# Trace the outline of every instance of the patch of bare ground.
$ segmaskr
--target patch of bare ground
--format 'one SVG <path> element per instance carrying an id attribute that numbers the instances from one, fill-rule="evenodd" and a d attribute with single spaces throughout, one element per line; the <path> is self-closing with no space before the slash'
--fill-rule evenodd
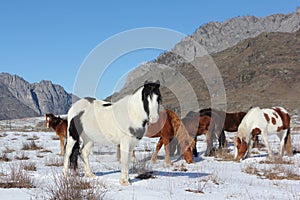
<path id="1" fill-rule="evenodd" d="M 291 180 L 300 180 L 300 175 L 295 172 L 295 168 L 290 164 L 287 166 L 283 164 L 275 164 L 274 166 L 270 167 L 260 168 L 259 165 L 249 164 L 241 171 L 243 171 L 248 174 L 255 175 L 263 179 L 276 180 L 284 180 L 282 179 Z"/>

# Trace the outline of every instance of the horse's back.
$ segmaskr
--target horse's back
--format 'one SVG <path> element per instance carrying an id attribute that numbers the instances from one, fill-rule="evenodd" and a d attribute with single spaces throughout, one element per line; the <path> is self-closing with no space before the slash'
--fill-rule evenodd
<path id="1" fill-rule="evenodd" d="M 68 124 L 71 124 L 72 119 L 73 120 L 79 120 L 79 124 L 84 132 L 90 136 L 96 135 L 101 133 L 100 127 L 98 123 L 97 116 L 98 113 L 102 113 L 104 106 L 102 106 L 108 102 L 97 100 L 93 98 L 83 98 L 74 103 L 70 109 L 68 113 Z M 94 108 L 97 107 L 97 109 Z"/>

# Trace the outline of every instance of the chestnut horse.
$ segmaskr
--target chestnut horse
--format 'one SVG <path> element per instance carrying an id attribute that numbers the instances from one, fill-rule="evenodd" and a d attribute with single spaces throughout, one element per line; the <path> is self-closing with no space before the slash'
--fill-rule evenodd
<path id="1" fill-rule="evenodd" d="M 174 112 L 169 110 L 166 110 L 159 113 L 159 121 L 154 124 L 150 124 L 147 131 L 146 136 L 151 138 L 160 137 L 158 142 L 154 153 L 151 159 L 153 163 L 156 162 L 158 152 L 159 152 L 160 148 L 164 145 L 165 151 L 165 160 L 167 164 L 171 164 L 170 157 L 170 147 L 171 143 L 175 142 L 179 144 L 181 153 L 188 164 L 193 162 L 193 157 L 192 152 L 194 144 L 194 140 L 189 134 L 187 130 L 184 125 L 180 119 Z"/>
<path id="2" fill-rule="evenodd" d="M 159 120 L 155 123 L 149 124 L 148 129 L 145 136 L 151 138 L 160 137 L 156 147 L 155 151 L 152 156 L 151 160 L 154 164 L 157 159 L 157 155 L 163 144 L 164 145 L 165 151 L 165 161 L 167 165 L 171 165 L 170 154 L 170 148 L 175 147 L 179 144 L 180 153 L 182 154 L 185 161 L 189 164 L 193 162 L 193 155 L 192 153 L 194 145 L 194 139 L 189 134 L 187 130 L 184 125 L 180 119 L 173 111 L 169 110 L 164 110 L 159 113 Z M 118 144 L 117 149 L 117 160 L 120 160 L 120 147 Z M 135 154 L 133 152 L 132 156 L 133 160 L 135 158 Z"/>
<path id="3" fill-rule="evenodd" d="M 273 154 L 269 147 L 267 135 L 276 133 L 280 139 L 280 143 L 279 156 L 282 157 L 285 149 L 290 157 L 292 154 L 291 136 L 290 129 L 290 117 L 288 113 L 284 108 L 280 107 L 276 107 L 264 109 L 260 109 L 259 107 L 255 107 L 250 110 L 243 119 L 240 125 L 239 124 L 237 135 L 234 140 L 235 152 L 235 159 L 239 160 L 243 158 L 248 158 L 251 152 L 252 144 L 256 135 L 261 134 L 268 152 L 269 157 L 273 158 Z"/>
<path id="4" fill-rule="evenodd" d="M 49 114 L 46 114 L 46 127 L 49 128 L 51 127 L 52 128 L 55 130 L 56 134 L 59 138 L 60 142 L 60 156 L 63 156 L 64 154 L 64 148 L 65 140 L 67 136 L 67 119 L 63 119 L 59 117 L 57 117 L 51 113 L 47 113 Z"/>

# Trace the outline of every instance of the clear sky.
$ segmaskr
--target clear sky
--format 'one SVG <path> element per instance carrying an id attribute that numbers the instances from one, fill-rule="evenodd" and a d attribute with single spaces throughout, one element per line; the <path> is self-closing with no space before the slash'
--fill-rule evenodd
<path id="1" fill-rule="evenodd" d="M 137 0 L 120 1 L 112 0 L 108 1 L 94 0 L 85 1 L 57 0 L 0 0 L 0 72 L 6 72 L 19 75 L 31 83 L 50 79 L 53 83 L 62 85 L 68 92 L 72 92 L 74 81 L 80 67 L 85 59 L 94 48 L 107 39 L 121 32 L 136 28 L 149 27 L 158 27 L 171 29 L 190 36 L 199 26 L 212 21 L 224 21 L 233 17 L 251 15 L 263 17 L 272 14 L 294 12 L 300 4 L 299 0 L 214 0 L 207 1 L 197 0 L 153 0 L 149 1 Z M 160 50 L 148 49 L 133 52 L 125 55 L 113 62 L 111 67 L 105 73 L 103 78 L 99 84 L 99 90 L 95 96 L 101 99 L 111 94 L 117 80 L 131 69 L 136 67 L 142 62 L 152 60 L 162 52 Z"/>

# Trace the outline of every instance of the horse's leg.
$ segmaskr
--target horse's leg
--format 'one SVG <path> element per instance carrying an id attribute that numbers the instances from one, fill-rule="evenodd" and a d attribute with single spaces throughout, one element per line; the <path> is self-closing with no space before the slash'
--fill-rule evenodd
<path id="1" fill-rule="evenodd" d="M 66 151 L 64 157 L 64 164 L 63 173 L 66 177 L 68 174 L 69 162 L 70 156 L 72 152 L 73 147 L 76 142 L 72 137 L 68 137 L 66 147 Z"/>
<path id="2" fill-rule="evenodd" d="M 225 132 L 223 129 L 220 133 L 219 137 L 218 135 L 219 148 L 224 148 L 225 146 L 226 139 Z"/>
<path id="3" fill-rule="evenodd" d="M 167 165 L 172 165 L 172 163 L 170 159 L 170 142 L 168 138 L 163 138 L 163 142 L 165 150 L 165 160 Z"/>
<path id="4" fill-rule="evenodd" d="M 196 157 L 198 157 L 197 146 L 197 136 L 195 136 L 194 139 L 194 144 L 193 151 L 193 155 Z"/>
<path id="5" fill-rule="evenodd" d="M 81 153 L 82 151 L 82 158 L 84 163 L 85 175 L 87 177 L 93 177 L 95 176 L 92 172 L 90 168 L 89 161 L 89 156 L 92 152 L 93 142 L 91 141 L 86 142 L 84 141 L 83 147 Z"/>
<path id="6" fill-rule="evenodd" d="M 210 156 L 212 155 L 213 147 L 213 133 L 212 135 L 211 131 L 206 131 L 205 136 L 206 134 L 206 140 L 207 146 L 205 154 L 205 156 Z"/>
<path id="7" fill-rule="evenodd" d="M 261 134 L 263 139 L 268 152 L 268 157 L 273 158 L 273 153 L 270 149 L 267 137 L 267 133 L 264 131 L 262 131 Z"/>
<path id="8" fill-rule="evenodd" d="M 121 162 L 120 161 L 120 144 L 118 144 L 117 147 L 117 153 L 116 151 L 117 155 L 117 161 Z"/>
<path id="9" fill-rule="evenodd" d="M 279 156 L 281 158 L 283 157 L 284 153 L 285 141 L 288 136 L 287 134 L 287 130 L 282 130 L 284 131 L 280 131 L 277 135 L 279 136 L 280 140 Z"/>
<path id="10" fill-rule="evenodd" d="M 130 184 L 129 181 L 129 177 L 128 173 L 129 169 L 128 168 L 129 164 L 130 150 L 131 149 L 130 138 L 127 138 L 123 136 L 123 137 L 120 144 L 121 156 L 121 171 L 120 180 L 119 180 L 121 185 L 125 185 L 125 186 Z"/>
<path id="11" fill-rule="evenodd" d="M 157 158 L 157 155 L 163 144 L 163 140 L 161 136 L 158 142 L 154 153 L 153 154 L 151 159 L 152 163 L 155 163 Z"/>
<path id="12" fill-rule="evenodd" d="M 60 156 L 63 156 L 64 154 L 64 137 L 61 135 L 59 135 L 60 145 Z"/>
<path id="13" fill-rule="evenodd" d="M 171 157 L 172 156 L 174 155 L 177 148 L 178 141 L 177 140 L 175 137 L 173 137 L 169 145 L 170 153 Z"/>
<path id="14" fill-rule="evenodd" d="M 247 145 L 249 145 L 247 147 L 247 151 L 245 156 L 243 157 L 248 158 L 250 157 L 253 145 L 254 140 L 253 142 L 252 138 L 250 138 L 250 139 Z"/>

